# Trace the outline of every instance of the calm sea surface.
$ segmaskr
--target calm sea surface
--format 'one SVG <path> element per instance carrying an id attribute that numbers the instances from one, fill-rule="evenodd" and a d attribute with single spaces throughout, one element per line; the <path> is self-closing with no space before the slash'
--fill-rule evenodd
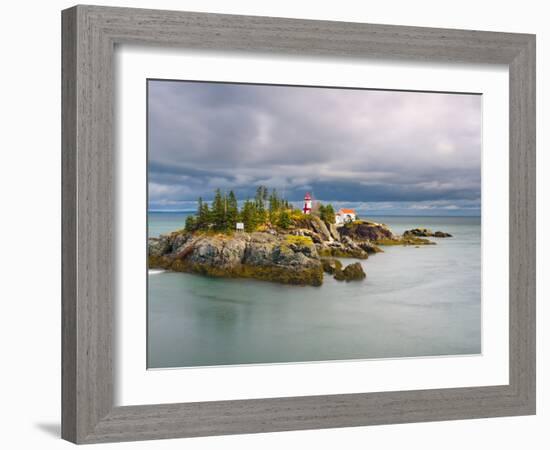
<path id="1" fill-rule="evenodd" d="M 322 287 L 296 287 L 252 280 L 215 279 L 191 274 L 152 271 L 149 275 L 148 318 L 148 364 L 150 368 L 378 358 L 470 354 L 481 353 L 481 305 L 480 292 L 481 274 L 480 219 L 467 217 L 371 217 L 375 221 L 385 223 L 396 233 L 418 226 L 449 232 L 455 237 L 447 239 L 434 239 L 438 245 L 422 247 L 384 247 L 385 253 L 377 254 L 361 262 L 367 275 L 366 281 L 353 283 L 338 282 L 326 275 Z M 149 213 L 149 235 L 154 236 L 183 227 L 186 213 Z M 342 260 L 345 264 L 354 260 Z"/>

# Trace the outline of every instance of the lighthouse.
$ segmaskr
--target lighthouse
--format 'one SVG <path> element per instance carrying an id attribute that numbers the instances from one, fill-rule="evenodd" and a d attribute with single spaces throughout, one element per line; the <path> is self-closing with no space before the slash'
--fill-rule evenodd
<path id="1" fill-rule="evenodd" d="M 307 192 L 304 198 L 304 202 L 303 213 L 305 214 L 309 214 L 311 213 L 312 205 L 312 200 L 311 196 L 309 192 Z"/>

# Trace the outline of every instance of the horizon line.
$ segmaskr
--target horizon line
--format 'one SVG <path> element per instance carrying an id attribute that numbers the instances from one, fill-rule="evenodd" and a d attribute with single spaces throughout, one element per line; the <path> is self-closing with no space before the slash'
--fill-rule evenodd
<path id="1" fill-rule="evenodd" d="M 364 213 L 370 216 L 388 216 L 403 217 L 412 216 L 435 217 L 481 217 L 481 214 L 449 214 L 445 215 L 437 214 L 402 214 L 404 213 L 396 214 L 386 214 L 374 213 L 376 214 Z M 195 210 L 165 210 L 151 209 L 147 209 L 147 213 L 195 213 Z"/>

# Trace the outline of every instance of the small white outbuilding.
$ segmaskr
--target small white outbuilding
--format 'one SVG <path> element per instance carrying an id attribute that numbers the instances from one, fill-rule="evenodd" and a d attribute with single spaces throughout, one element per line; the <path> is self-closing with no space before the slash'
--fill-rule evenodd
<path id="1" fill-rule="evenodd" d="M 335 221 L 336 225 L 343 225 L 346 223 L 352 222 L 356 219 L 357 215 L 355 209 L 350 209 L 342 208 L 336 213 L 335 217 Z"/>

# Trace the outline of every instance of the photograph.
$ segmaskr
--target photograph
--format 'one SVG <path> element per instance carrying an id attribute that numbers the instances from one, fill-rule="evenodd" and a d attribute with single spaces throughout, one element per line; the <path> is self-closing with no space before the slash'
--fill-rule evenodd
<path id="1" fill-rule="evenodd" d="M 304 86 L 180 80 L 147 79 L 147 369 L 158 369 L 257 364 L 305 363 L 394 358 L 422 358 L 482 354 L 481 261 L 481 220 L 482 94 L 473 92 L 432 92 L 333 86 Z"/>
<path id="2" fill-rule="evenodd" d="M 2 138 L 2 284 L 2 449 L 68 450 L 70 445 L 92 445 L 89 450 L 327 450 L 342 449 L 425 450 L 547 450 L 550 426 L 550 309 L 543 300 L 550 298 L 550 203 L 549 151 L 550 87 L 550 26 L 544 2 L 407 2 L 303 2 L 235 0 L 102 1 L 97 4 L 34 0 L 3 3 Z M 47 261 L 35 271 L 36 249 Z"/>

